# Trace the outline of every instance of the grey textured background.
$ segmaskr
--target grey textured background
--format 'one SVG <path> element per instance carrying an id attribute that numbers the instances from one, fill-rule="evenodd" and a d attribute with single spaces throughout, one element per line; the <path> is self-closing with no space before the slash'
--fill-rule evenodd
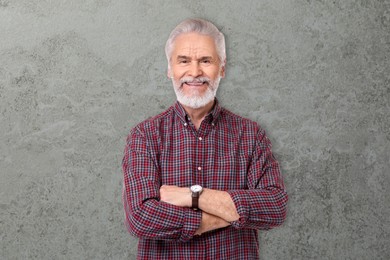
<path id="1" fill-rule="evenodd" d="M 1 259 L 134 259 L 137 241 L 124 230 L 121 198 L 121 161 L 126 135 L 135 124 L 166 109 L 176 100 L 170 82 L 166 77 L 166 62 L 163 49 L 170 30 L 185 17 L 201 17 L 212 21 L 226 34 L 228 53 L 227 77 L 221 83 L 218 95 L 222 105 L 241 115 L 259 122 L 266 130 L 274 145 L 274 151 L 281 164 L 290 197 L 288 219 L 281 228 L 260 233 L 262 259 L 390 259 L 390 112 L 390 0 L 327 1 L 323 0 L 273 1 L 219 1 L 49 0 L 0 0 L 0 245 Z"/>

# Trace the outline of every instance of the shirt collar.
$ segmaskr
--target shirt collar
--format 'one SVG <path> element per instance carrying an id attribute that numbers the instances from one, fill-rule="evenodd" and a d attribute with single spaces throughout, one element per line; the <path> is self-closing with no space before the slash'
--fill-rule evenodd
<path id="1" fill-rule="evenodd" d="M 206 122 L 210 123 L 211 124 L 216 124 L 216 122 L 220 114 L 222 109 L 216 97 L 214 106 L 211 111 L 205 118 Z M 177 100 L 174 106 L 174 110 L 175 112 L 181 120 L 185 123 L 189 120 L 186 119 L 189 118 L 184 108 L 179 102 Z"/>

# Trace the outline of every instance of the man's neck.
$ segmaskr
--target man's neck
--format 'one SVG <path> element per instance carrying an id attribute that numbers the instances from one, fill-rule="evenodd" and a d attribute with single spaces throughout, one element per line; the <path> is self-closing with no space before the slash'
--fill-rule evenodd
<path id="1" fill-rule="evenodd" d="M 182 103 L 182 105 L 185 110 L 187 114 L 190 118 L 196 129 L 198 130 L 201 124 L 204 119 L 213 108 L 215 103 L 215 100 L 214 100 L 210 102 L 205 106 L 200 108 L 195 109 L 184 105 Z"/>

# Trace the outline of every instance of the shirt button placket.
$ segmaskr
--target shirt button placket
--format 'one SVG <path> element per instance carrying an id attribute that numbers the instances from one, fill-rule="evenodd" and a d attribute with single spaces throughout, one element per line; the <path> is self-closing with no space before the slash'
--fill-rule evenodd
<path id="1" fill-rule="evenodd" d="M 198 166 L 196 168 L 197 176 L 197 180 L 200 184 L 202 181 L 202 175 L 201 177 L 202 169 L 202 162 L 204 154 L 203 153 L 203 142 L 202 144 L 203 138 L 200 136 L 198 136 L 198 142 L 199 140 L 198 147 L 198 160 L 197 158 Z"/>

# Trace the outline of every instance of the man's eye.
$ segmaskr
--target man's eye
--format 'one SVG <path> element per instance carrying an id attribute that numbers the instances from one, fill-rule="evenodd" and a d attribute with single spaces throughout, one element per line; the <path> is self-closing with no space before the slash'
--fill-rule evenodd
<path id="1" fill-rule="evenodd" d="M 186 60 L 179 60 L 179 63 L 184 64 L 188 63 L 188 61 Z"/>

